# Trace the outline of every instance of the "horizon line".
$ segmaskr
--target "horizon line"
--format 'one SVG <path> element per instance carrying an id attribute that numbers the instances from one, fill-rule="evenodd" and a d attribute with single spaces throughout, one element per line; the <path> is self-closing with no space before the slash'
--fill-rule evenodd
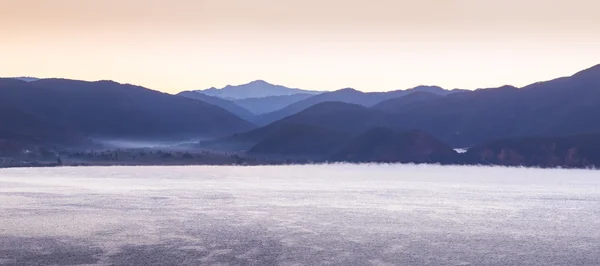
<path id="1" fill-rule="evenodd" d="M 375 91 L 367 91 L 356 89 L 352 87 L 345 87 L 332 90 L 323 90 L 307 89 L 295 87 L 289 87 L 285 85 L 272 83 L 260 78 L 236 85 L 229 84 L 221 88 L 213 87 L 202 89 L 188 89 L 180 90 L 177 92 L 172 93 L 160 90 L 154 89 L 149 86 L 145 86 L 127 82 L 122 82 L 111 79 L 105 79 L 91 80 L 60 77 L 43 77 L 43 78 L 31 76 L 26 76 L 0 77 L 0 79 L 11 79 L 20 80 L 24 82 L 34 82 L 38 80 L 60 79 L 65 80 L 89 82 L 96 82 L 109 81 L 124 85 L 129 85 L 136 86 L 173 95 L 187 91 L 194 91 L 199 92 L 211 89 L 221 90 L 230 87 L 234 87 L 248 85 L 257 82 L 263 82 L 275 86 L 281 86 L 290 89 L 297 89 L 307 91 L 314 91 L 326 93 L 346 89 L 351 89 L 365 93 L 390 92 L 404 90 L 408 90 L 420 87 L 439 87 L 446 91 L 459 90 L 474 91 L 484 89 L 499 88 L 508 86 L 520 89 L 537 83 L 550 81 L 562 78 L 570 77 L 584 71 L 596 68 L 600 68 L 600 63 L 578 71 L 570 75 L 561 76 L 546 80 L 542 80 L 531 83 L 521 87 L 515 86 L 511 84 L 505 84 L 493 87 L 480 87 L 472 89 L 455 88 L 451 89 L 447 89 L 442 86 L 436 85 L 428 85 L 422 84 L 402 89 L 379 90 Z M 37 79 L 34 81 L 25 81 L 20 79 Z"/>

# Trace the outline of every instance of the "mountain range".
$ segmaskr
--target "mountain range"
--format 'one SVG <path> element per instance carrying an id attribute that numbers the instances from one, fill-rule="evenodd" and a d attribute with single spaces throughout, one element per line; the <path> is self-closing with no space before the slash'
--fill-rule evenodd
<path id="1" fill-rule="evenodd" d="M 491 139 L 509 137 L 564 135 L 582 134 L 600 132 L 600 124 L 596 114 L 600 112 L 600 65 L 599 65 L 570 76 L 549 81 L 536 83 L 519 89 L 511 86 L 488 89 L 482 89 L 470 92 L 458 93 L 421 102 L 417 105 L 402 105 L 391 113 L 397 117 L 395 124 L 408 128 L 414 128 L 423 130 L 439 138 L 455 147 L 468 147 Z"/>
<path id="2" fill-rule="evenodd" d="M 241 153 L 256 156 L 307 158 L 311 160 L 429 162 L 489 162 L 493 164 L 527 164 L 580 166 L 586 162 L 595 162 L 595 151 L 583 148 L 599 140 L 600 124 L 596 114 L 600 113 L 600 64 L 570 76 L 532 84 L 521 88 L 510 86 L 473 90 L 447 90 L 434 86 L 421 86 L 405 90 L 366 93 L 351 89 L 323 92 L 292 89 L 258 80 L 244 85 L 198 91 L 186 91 L 174 96 L 137 86 L 107 81 L 89 82 L 60 79 L 42 79 L 25 82 L 20 79 L 0 79 L 0 150 L 30 145 L 51 145 L 73 146 L 102 138 L 143 139 L 203 139 L 195 148 Z M 469 148 L 465 154 L 450 153 L 451 148 Z M 546 148 L 562 142 L 556 149 Z"/>
<path id="3" fill-rule="evenodd" d="M 236 100 L 232 101 L 236 104 L 247 109 L 256 115 L 261 115 L 267 113 L 273 112 L 284 108 L 296 102 L 298 102 L 314 96 L 319 94 L 298 93 L 298 94 L 287 95 L 279 96 L 272 96 L 256 98 L 248 98 Z"/>
<path id="4" fill-rule="evenodd" d="M 441 96 L 462 91 L 458 90 L 448 91 L 436 86 L 419 86 L 411 89 L 386 92 L 373 92 L 367 93 L 348 88 L 330 92 L 323 92 L 310 94 L 305 92 L 294 94 L 299 90 L 272 85 L 263 81 L 257 81 L 249 84 L 259 83 L 263 84 L 263 88 L 268 87 L 273 89 L 276 93 L 262 98 L 243 98 L 245 94 L 235 94 L 235 97 L 224 97 L 212 96 L 203 91 L 185 91 L 178 94 L 190 98 L 199 99 L 218 106 L 238 115 L 243 118 L 256 125 L 263 126 L 299 112 L 309 107 L 319 103 L 330 101 L 336 101 L 357 104 L 368 107 L 372 106 L 386 100 L 398 98 L 416 92 L 428 93 Z M 225 88 L 235 88 L 236 90 L 231 89 L 231 95 L 249 85 L 248 84 L 237 86 L 230 86 Z M 283 93 L 284 89 L 288 95 L 276 95 L 279 93 Z"/>
<path id="5" fill-rule="evenodd" d="M 201 90 L 197 91 L 206 95 L 218 97 L 231 100 L 235 100 L 251 98 L 260 98 L 274 96 L 287 96 L 297 94 L 309 94 L 313 95 L 321 93 L 317 91 L 305 90 L 293 88 L 289 88 L 284 86 L 271 84 L 263 80 L 257 80 L 246 84 L 235 86 L 229 85 L 223 88 L 218 89 L 213 87 L 205 90 Z"/>
<path id="6" fill-rule="evenodd" d="M 177 94 L 177 95 L 182 96 L 188 98 L 199 100 L 219 107 L 224 109 L 246 120 L 250 120 L 254 118 L 255 114 L 249 110 L 239 105 L 232 101 L 214 96 L 210 96 L 196 91 L 184 91 Z"/>
<path id="7" fill-rule="evenodd" d="M 29 120 L 40 122 L 21 123 L 29 127 L 37 127 L 25 132 L 31 134 L 57 128 L 63 128 L 85 136 L 102 138 L 155 139 L 203 138 L 246 131 L 252 129 L 253 125 L 225 110 L 204 102 L 154 91 L 142 87 L 108 81 L 89 82 L 61 79 L 45 79 L 29 82 L 12 79 L 0 79 L 0 105 L 5 110 L 4 117 L 14 117 L 10 119 L 3 119 L 0 130 L 6 132 L 13 132 L 20 127 L 13 126 L 26 115 Z"/>
<path id="8" fill-rule="evenodd" d="M 296 102 L 309 98 L 322 92 L 290 88 L 279 85 L 274 85 L 262 80 L 257 80 L 246 84 L 234 86 L 229 85 L 221 89 L 212 88 L 204 90 L 188 91 L 183 91 L 177 95 L 200 100 L 207 102 L 225 109 L 249 121 L 254 120 L 257 115 L 276 111 Z"/>
<path id="9" fill-rule="evenodd" d="M 453 93 L 453 91 L 448 91 L 436 86 L 420 86 L 418 87 L 406 90 L 399 90 L 387 92 L 374 92 L 366 93 L 354 89 L 348 88 L 330 92 L 323 93 L 291 104 L 286 107 L 279 110 L 258 116 L 250 121 L 256 125 L 263 126 L 299 112 L 317 104 L 325 102 L 334 101 L 361 105 L 364 106 L 369 107 L 386 100 L 402 97 L 412 93 L 413 92 L 428 92 L 440 95 L 445 95 Z"/>
<path id="10" fill-rule="evenodd" d="M 334 140 L 346 140 L 372 127 L 385 126 L 390 124 L 393 117 L 385 113 L 376 111 L 360 105 L 337 102 L 323 102 L 310 107 L 300 112 L 257 129 L 212 141 L 206 141 L 201 143 L 204 147 L 220 149 L 231 151 L 242 150 L 248 149 L 262 142 L 262 151 L 267 151 L 274 148 L 288 149 L 287 146 L 292 147 L 298 145 L 297 139 L 306 139 L 305 144 L 309 141 L 321 142 L 322 138 L 326 138 Z M 295 154 L 291 148 L 284 154 L 289 155 L 302 155 L 300 154 Z M 272 148 L 264 147 L 266 143 L 271 143 Z M 306 136 L 322 136 L 318 138 L 312 138 Z M 331 134 L 325 137 L 324 133 Z"/>

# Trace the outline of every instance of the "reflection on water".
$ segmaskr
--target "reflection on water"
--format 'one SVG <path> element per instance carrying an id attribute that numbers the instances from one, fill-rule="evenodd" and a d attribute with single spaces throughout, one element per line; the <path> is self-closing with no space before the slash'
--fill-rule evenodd
<path id="1" fill-rule="evenodd" d="M 313 166 L 233 167 L 112 167 L 4 169 L 0 173 L 0 265 L 471 265 L 600 265 L 600 175 L 597 171 L 391 165 L 318 165 Z"/>

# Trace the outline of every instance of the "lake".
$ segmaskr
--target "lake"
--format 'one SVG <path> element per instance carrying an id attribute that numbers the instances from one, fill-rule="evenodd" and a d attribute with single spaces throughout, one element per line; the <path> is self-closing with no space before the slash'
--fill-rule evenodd
<path id="1" fill-rule="evenodd" d="M 419 165 L 339 165 L 232 167 L 87 167 L 0 169 L 0 265 L 600 265 L 600 172 L 588 170 L 565 170 Z"/>

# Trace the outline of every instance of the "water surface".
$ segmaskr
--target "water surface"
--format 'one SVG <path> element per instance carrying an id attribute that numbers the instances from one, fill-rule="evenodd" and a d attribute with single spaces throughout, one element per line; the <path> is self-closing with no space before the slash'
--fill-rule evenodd
<path id="1" fill-rule="evenodd" d="M 396 165 L 319 165 L 313 166 L 234 167 L 92 167 L 70 168 L 0 169 L 0 265 L 600 265 L 600 171 Z"/>

